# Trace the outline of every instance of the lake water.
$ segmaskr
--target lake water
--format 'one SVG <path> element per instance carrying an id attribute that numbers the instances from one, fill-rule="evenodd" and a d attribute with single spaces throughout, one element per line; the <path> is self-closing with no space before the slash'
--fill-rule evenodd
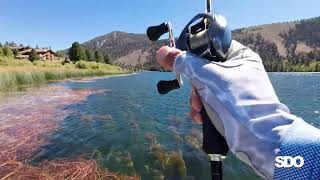
<path id="1" fill-rule="evenodd" d="M 149 72 L 125 76 L 113 77 L 85 82 L 66 82 L 54 83 L 73 89 L 107 89 L 104 93 L 91 94 L 85 101 L 65 107 L 73 112 L 66 117 L 49 139 L 49 143 L 43 147 L 43 150 L 34 157 L 32 163 L 36 164 L 45 160 L 51 160 L 59 158 L 65 158 L 76 157 L 80 155 L 95 159 L 101 166 L 112 171 L 130 175 L 137 174 L 144 179 L 158 179 L 164 176 L 168 179 L 179 179 L 184 173 L 182 162 L 184 161 L 187 174 L 186 179 L 210 179 L 210 168 L 205 155 L 201 150 L 201 126 L 193 124 L 187 114 L 189 110 L 189 103 L 190 85 L 186 82 L 183 88 L 162 96 L 157 93 L 156 85 L 159 80 L 166 80 L 173 79 L 175 75 L 171 73 L 164 73 Z M 270 73 L 270 78 L 281 101 L 287 105 L 293 113 L 301 117 L 315 126 L 320 127 L 320 74 L 286 73 Z M 245 165 L 229 154 L 224 164 L 224 179 L 260 179 Z"/>

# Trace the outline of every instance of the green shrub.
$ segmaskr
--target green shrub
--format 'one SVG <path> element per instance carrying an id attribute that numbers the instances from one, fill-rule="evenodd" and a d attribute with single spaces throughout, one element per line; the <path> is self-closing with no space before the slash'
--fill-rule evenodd
<path id="1" fill-rule="evenodd" d="M 0 47 L 0 56 L 4 56 L 4 53 L 2 47 Z"/>
<path id="2" fill-rule="evenodd" d="M 13 51 L 8 47 L 6 45 L 3 49 L 4 56 L 8 57 L 9 59 L 13 59 L 14 57 Z"/>
<path id="3" fill-rule="evenodd" d="M 58 68 L 63 66 L 61 61 L 55 60 L 47 60 L 43 61 L 35 61 L 32 63 L 36 66 L 41 67 L 54 67 Z"/>
<path id="4" fill-rule="evenodd" d="M 94 69 L 92 70 L 100 69 L 101 64 L 100 63 L 92 62 L 84 61 L 82 60 L 75 63 L 75 64 L 77 68 L 82 69 Z"/>

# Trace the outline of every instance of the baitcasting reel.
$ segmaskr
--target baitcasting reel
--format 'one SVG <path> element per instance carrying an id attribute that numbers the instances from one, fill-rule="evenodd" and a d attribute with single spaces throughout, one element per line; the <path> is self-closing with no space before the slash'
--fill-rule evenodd
<path id="1" fill-rule="evenodd" d="M 169 32 L 169 39 L 171 47 L 175 47 L 183 51 L 188 51 L 210 61 L 224 62 L 226 59 L 228 50 L 232 41 L 231 32 L 224 17 L 220 15 L 213 15 L 209 13 L 202 13 L 194 17 L 185 27 L 181 33 L 177 42 L 177 46 L 175 45 L 175 41 L 170 23 L 166 22 L 160 25 L 156 26 L 152 26 L 147 29 L 147 34 L 150 40 L 156 41 L 164 34 Z M 177 74 L 177 79 L 170 81 L 159 81 L 157 86 L 159 94 L 166 94 L 172 90 L 180 88 L 182 84 L 181 76 Z"/>

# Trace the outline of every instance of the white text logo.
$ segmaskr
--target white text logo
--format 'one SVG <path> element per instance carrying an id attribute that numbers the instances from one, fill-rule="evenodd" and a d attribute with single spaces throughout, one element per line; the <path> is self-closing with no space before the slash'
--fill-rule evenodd
<path id="1" fill-rule="evenodd" d="M 304 161 L 303 157 L 299 156 L 294 157 L 288 156 L 278 156 L 275 158 L 276 164 L 275 162 L 276 167 L 280 168 L 284 167 L 286 168 L 293 167 L 293 166 L 297 168 L 299 168 L 303 166 L 304 165 Z"/>

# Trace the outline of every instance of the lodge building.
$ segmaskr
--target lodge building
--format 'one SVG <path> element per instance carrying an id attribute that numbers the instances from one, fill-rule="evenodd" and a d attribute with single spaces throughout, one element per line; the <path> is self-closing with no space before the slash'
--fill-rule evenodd
<path id="1" fill-rule="evenodd" d="M 37 48 L 35 49 L 37 53 L 40 58 L 40 60 L 50 60 L 57 59 L 58 57 L 55 52 L 48 48 Z M 29 47 L 13 46 L 11 46 L 11 49 L 15 49 L 18 50 L 18 55 L 14 57 L 16 58 L 19 59 L 28 59 L 30 55 L 33 48 Z"/>

